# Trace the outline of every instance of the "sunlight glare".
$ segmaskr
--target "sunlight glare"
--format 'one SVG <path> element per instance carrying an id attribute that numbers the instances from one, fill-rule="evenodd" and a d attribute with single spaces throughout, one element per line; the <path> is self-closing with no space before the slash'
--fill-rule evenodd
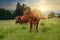
<path id="1" fill-rule="evenodd" d="M 46 10 L 44 6 L 42 6 L 37 9 L 40 10 L 42 12 L 44 12 Z"/>

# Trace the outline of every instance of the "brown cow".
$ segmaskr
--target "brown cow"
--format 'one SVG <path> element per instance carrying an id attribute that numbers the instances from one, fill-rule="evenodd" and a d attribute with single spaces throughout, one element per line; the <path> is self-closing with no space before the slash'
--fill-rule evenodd
<path id="1" fill-rule="evenodd" d="M 59 18 L 60 18 L 60 15 L 54 17 Z"/>
<path id="2" fill-rule="evenodd" d="M 30 24 L 30 33 L 32 30 L 32 26 L 35 25 L 36 27 L 36 32 L 38 32 L 38 26 L 40 18 L 40 14 L 39 16 L 40 12 L 36 10 L 32 10 L 32 12 L 30 8 L 26 8 L 24 11 L 24 15 L 22 16 L 17 16 L 16 21 L 16 23 L 23 23 L 21 24 L 29 22 Z"/>

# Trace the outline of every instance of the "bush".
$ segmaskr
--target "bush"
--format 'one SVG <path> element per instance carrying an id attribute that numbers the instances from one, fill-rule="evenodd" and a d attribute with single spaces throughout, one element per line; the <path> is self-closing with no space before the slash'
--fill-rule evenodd
<path id="1" fill-rule="evenodd" d="M 44 25 L 44 23 L 41 23 L 41 25 Z"/>

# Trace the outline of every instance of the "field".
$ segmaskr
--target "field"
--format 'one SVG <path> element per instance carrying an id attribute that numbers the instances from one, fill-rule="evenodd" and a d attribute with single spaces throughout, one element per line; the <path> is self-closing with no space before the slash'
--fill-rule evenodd
<path id="1" fill-rule="evenodd" d="M 42 19 L 44 20 L 41 19 L 39 23 L 39 29 L 38 27 L 39 32 L 37 34 L 35 28 L 36 27 L 33 27 L 32 32 L 31 34 L 29 31 L 29 23 L 23 24 L 24 25 L 20 24 L 15 24 L 15 20 L 0 20 L 0 40 L 60 40 L 60 19 L 56 18 L 52 18 L 54 19 Z"/>

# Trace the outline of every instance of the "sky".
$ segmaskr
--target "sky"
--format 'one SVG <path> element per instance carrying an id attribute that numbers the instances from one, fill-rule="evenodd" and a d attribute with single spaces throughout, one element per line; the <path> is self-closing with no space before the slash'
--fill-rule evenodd
<path id="1" fill-rule="evenodd" d="M 15 10 L 16 8 L 17 1 L 18 2 L 22 3 L 20 4 L 24 3 L 31 7 L 33 9 L 37 9 L 42 11 L 49 10 L 60 10 L 60 0 L 0 0 L 0 8 L 4 8 L 8 10 Z"/>

